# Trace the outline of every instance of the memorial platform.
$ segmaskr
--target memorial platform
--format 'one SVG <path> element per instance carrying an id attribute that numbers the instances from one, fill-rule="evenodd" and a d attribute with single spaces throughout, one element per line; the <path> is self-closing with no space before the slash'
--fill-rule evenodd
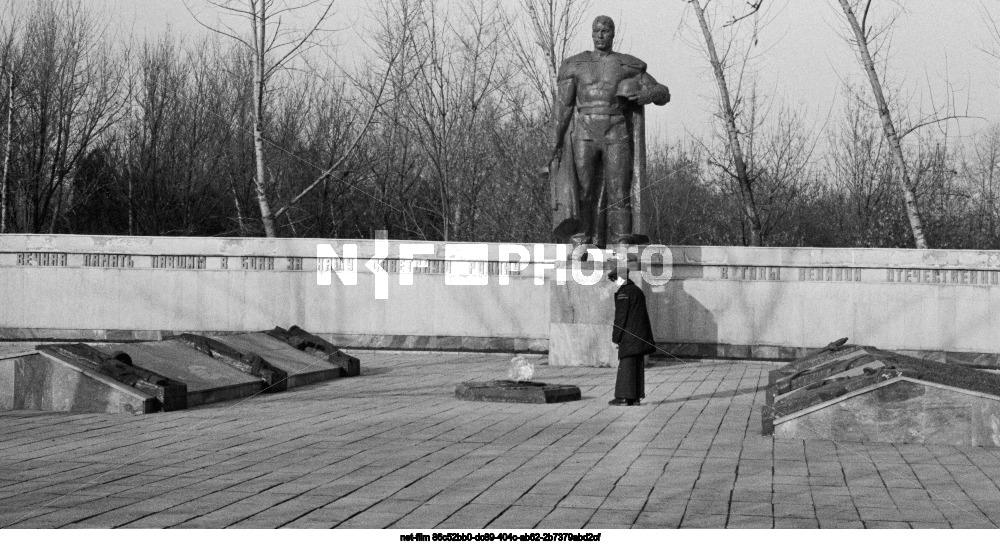
<path id="1" fill-rule="evenodd" d="M 615 369 L 552 366 L 535 361 L 535 381 L 576 384 L 583 394 L 580 401 L 551 404 L 479 403 L 454 398 L 458 383 L 504 378 L 511 354 L 376 351 L 356 353 L 366 364 L 361 377 L 317 383 L 283 392 L 139 417 L 104 414 L 57 414 L 32 411 L 0 412 L 0 527 L 396 528 L 400 529 L 761 527 L 794 528 L 996 527 L 1000 522 L 1000 450 L 970 446 L 865 443 L 761 436 L 761 417 L 768 374 L 779 366 L 746 360 L 655 361 L 646 371 L 647 397 L 639 407 L 611 407 Z"/>

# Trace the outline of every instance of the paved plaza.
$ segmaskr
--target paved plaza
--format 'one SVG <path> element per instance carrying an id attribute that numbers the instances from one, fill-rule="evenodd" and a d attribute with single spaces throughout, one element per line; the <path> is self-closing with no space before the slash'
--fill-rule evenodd
<path id="1" fill-rule="evenodd" d="M 505 378 L 511 354 L 351 351 L 362 359 L 362 375 L 267 395 L 180 411 L 140 416 L 0 411 L 0 527 L 37 528 L 82 527 L 307 528 L 724 528 L 881 528 L 932 527 L 995 528 L 1000 520 L 1000 449 L 772 439 L 760 435 L 760 413 L 770 364 L 744 361 L 654 361 L 646 371 L 646 400 L 640 407 L 610 407 L 615 371 L 611 369 L 550 367 L 537 357 L 535 381 L 580 386 L 583 400 L 561 404 L 539 405 L 469 402 L 454 398 L 454 386 L 463 381 Z"/>

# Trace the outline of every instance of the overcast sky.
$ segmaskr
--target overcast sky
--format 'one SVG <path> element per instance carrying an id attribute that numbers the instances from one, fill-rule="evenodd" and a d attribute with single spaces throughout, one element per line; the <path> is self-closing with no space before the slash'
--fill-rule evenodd
<path id="1" fill-rule="evenodd" d="M 911 107 L 928 109 L 945 98 L 950 81 L 961 112 L 986 119 L 962 121 L 958 130 L 966 137 L 993 123 L 1000 122 L 1000 62 L 979 50 L 992 43 L 979 6 L 986 5 L 1000 17 L 1000 0 L 876 0 L 872 18 L 878 19 L 902 3 L 906 8 L 894 33 L 889 75 L 910 99 Z M 843 80 L 866 83 L 852 51 L 841 37 L 845 27 L 837 0 L 766 0 L 772 20 L 760 33 L 757 51 L 762 52 L 755 66 L 763 93 L 801 109 L 817 131 L 832 114 L 839 115 L 839 92 Z M 612 15 L 619 27 L 616 48 L 647 61 L 650 73 L 670 88 L 674 100 L 665 107 L 651 108 L 650 125 L 660 138 L 672 140 L 689 134 L 704 134 L 710 125 L 712 108 L 717 95 L 704 52 L 694 49 L 690 37 L 701 37 L 682 27 L 695 21 L 685 0 L 594 0 L 587 21 L 600 14 Z M 96 7 L 104 6 L 112 20 L 128 33 L 132 28 L 138 36 L 159 34 L 170 24 L 179 35 L 202 32 L 179 0 L 87 0 Z M 350 58 L 353 39 L 368 23 L 365 1 L 341 0 L 336 4 L 338 17 L 350 23 L 337 39 L 342 43 L 337 57 Z M 588 23 L 580 32 L 575 49 L 583 51 L 591 48 Z M 714 0 L 718 6 L 742 6 L 741 0 Z M 204 0 L 188 0 L 191 5 L 205 5 Z"/>

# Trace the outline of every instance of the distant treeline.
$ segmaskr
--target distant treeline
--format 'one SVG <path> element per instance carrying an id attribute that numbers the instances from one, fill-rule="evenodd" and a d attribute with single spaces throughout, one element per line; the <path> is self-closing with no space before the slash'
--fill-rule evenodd
<path id="1" fill-rule="evenodd" d="M 85 2 L 39 0 L 22 13 L 0 16 L 0 225 L 4 232 L 192 236 L 263 236 L 261 201 L 267 202 L 278 237 L 367 238 L 384 229 L 392 239 L 550 242 L 549 180 L 541 173 L 548 156 L 549 107 L 556 59 L 536 46 L 539 26 L 517 18 L 498 1 L 469 0 L 446 16 L 418 0 L 384 0 L 369 42 L 369 60 L 358 73 L 335 67 L 336 48 L 314 47 L 269 79 L 261 124 L 266 183 L 256 185 L 254 54 L 225 36 L 213 34 L 197 39 L 169 34 L 144 42 L 121 43 Z M 878 119 L 865 109 L 860 92 L 845 90 L 845 105 L 818 134 L 791 108 L 768 106 L 755 99 L 743 107 L 756 109 L 746 154 L 761 218 L 763 243 L 772 246 L 912 247 L 913 242 Z M 906 149 L 931 247 L 1000 249 L 1000 179 L 1000 125 L 982 131 L 963 148 L 956 148 L 947 136 L 915 138 Z M 655 211 L 651 235 L 654 242 L 690 245 L 743 245 L 749 241 L 741 193 L 727 172 L 723 137 L 650 145 L 648 171 Z"/>

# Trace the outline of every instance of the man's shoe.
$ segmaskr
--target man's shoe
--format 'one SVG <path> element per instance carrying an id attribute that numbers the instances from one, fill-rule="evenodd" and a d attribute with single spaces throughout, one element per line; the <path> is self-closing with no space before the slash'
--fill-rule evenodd
<path id="1" fill-rule="evenodd" d="M 640 400 L 636 399 L 638 400 L 628 400 L 627 402 L 627 406 L 639 406 L 640 404 Z"/>
<path id="2" fill-rule="evenodd" d="M 618 406 L 622 405 L 626 403 L 625 399 L 618 398 L 614 398 L 614 399 L 608 402 L 608 404 L 614 406 Z"/>

